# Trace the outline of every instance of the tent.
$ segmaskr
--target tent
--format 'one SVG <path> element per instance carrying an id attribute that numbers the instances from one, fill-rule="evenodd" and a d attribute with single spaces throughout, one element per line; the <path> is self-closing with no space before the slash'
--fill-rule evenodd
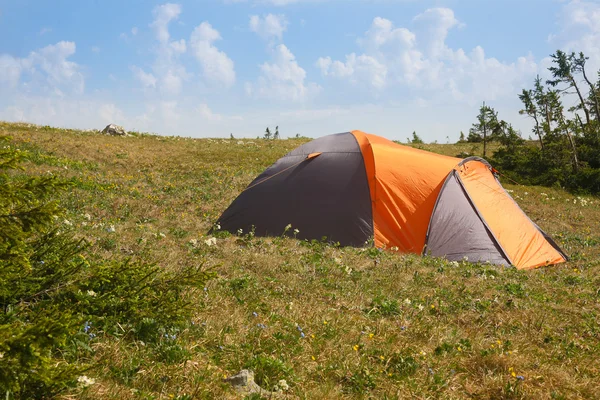
<path id="1" fill-rule="evenodd" d="M 276 236 L 298 230 L 297 237 L 303 239 L 326 239 L 344 246 L 364 246 L 371 238 L 375 247 L 441 257 L 451 260 L 467 259 L 473 262 L 487 262 L 500 265 L 513 265 L 520 269 L 529 269 L 566 261 L 567 257 L 550 237 L 531 221 L 501 185 L 489 163 L 478 157 L 462 159 L 441 155 L 397 144 L 381 137 L 359 131 L 353 131 L 320 137 L 297 148 L 278 160 L 255 179 L 232 203 L 217 220 L 222 229 L 232 233 L 253 231 L 258 236 Z"/>

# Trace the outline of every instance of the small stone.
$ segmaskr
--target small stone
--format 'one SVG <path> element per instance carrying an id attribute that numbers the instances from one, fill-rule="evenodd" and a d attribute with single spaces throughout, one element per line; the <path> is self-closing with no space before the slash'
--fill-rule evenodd
<path id="1" fill-rule="evenodd" d="M 244 369 L 237 374 L 230 377 L 224 379 L 224 381 L 230 383 L 235 390 L 239 393 L 244 395 L 251 394 L 255 393 L 268 398 L 281 398 L 281 393 L 275 392 L 271 392 L 260 387 L 254 380 L 254 371 Z"/>

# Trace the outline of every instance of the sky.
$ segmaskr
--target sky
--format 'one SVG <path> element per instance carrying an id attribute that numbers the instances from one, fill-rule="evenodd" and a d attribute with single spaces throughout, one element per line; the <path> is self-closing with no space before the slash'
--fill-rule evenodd
<path id="1" fill-rule="evenodd" d="M 513 124 L 526 137 L 531 134 L 532 122 L 518 112 L 521 107 L 518 96 L 522 89 L 532 87 L 536 74 L 546 78 L 551 54 L 559 49 L 586 53 L 590 72 L 600 69 L 600 0 L 205 0 L 166 2 L 147 0 L 0 0 L 0 119 L 79 129 L 100 129 L 112 122 L 128 130 L 194 137 L 262 137 L 266 127 L 278 127 L 282 137 L 302 136 L 315 137 L 357 129 L 403 142 L 415 131 L 425 142 L 455 142 L 461 130 L 467 134 L 483 101 L 497 110 L 501 118 Z"/>

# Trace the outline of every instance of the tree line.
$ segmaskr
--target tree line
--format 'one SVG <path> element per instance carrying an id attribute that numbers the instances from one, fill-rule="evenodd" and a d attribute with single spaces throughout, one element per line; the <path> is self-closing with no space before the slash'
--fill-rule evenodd
<path id="1" fill-rule="evenodd" d="M 559 186 L 575 192 L 600 193 L 600 71 L 595 71 L 596 81 L 591 80 L 590 73 L 586 68 L 587 57 L 581 52 L 568 53 L 558 50 L 551 55 L 552 63 L 548 69 L 551 77 L 544 82 L 538 75 L 534 81 L 532 89 L 523 89 L 518 96 L 523 106 L 519 114 L 528 116 L 533 122 L 532 134 L 535 139 L 525 140 L 511 124 L 499 118 L 497 112 L 491 107 L 483 103 L 466 139 L 462 133 L 459 142 L 479 142 L 483 144 L 483 157 L 487 158 L 489 154 L 488 148 L 489 142 L 497 142 L 500 146 L 488 157 L 503 174 L 524 184 Z"/>

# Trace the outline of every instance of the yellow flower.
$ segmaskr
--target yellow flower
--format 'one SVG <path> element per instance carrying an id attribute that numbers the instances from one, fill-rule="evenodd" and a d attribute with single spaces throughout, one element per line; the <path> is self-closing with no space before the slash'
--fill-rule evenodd
<path id="1" fill-rule="evenodd" d="M 314 362 L 316 360 L 315 356 L 311 356 L 311 358 Z"/>
<path id="2" fill-rule="evenodd" d="M 381 355 L 379 358 L 382 360 L 385 360 L 385 357 Z"/>
<path id="3" fill-rule="evenodd" d="M 328 323 L 325 319 L 323 322 L 324 325 L 327 325 Z"/>
<path id="4" fill-rule="evenodd" d="M 463 348 L 459 347 L 456 349 L 460 352 L 463 350 L 461 349 Z"/>
<path id="5" fill-rule="evenodd" d="M 369 339 L 372 339 L 374 336 L 374 334 L 372 333 L 369 334 Z"/>
<path id="6" fill-rule="evenodd" d="M 353 350 L 356 351 L 358 351 L 359 347 L 359 345 L 357 344 L 353 346 Z"/>
<path id="7" fill-rule="evenodd" d="M 498 340 L 495 342 L 499 345 L 500 345 L 503 343 L 499 340 Z"/>
<path id="8" fill-rule="evenodd" d="M 431 309 L 435 309 L 435 305 L 432 304 L 431 307 Z"/>

